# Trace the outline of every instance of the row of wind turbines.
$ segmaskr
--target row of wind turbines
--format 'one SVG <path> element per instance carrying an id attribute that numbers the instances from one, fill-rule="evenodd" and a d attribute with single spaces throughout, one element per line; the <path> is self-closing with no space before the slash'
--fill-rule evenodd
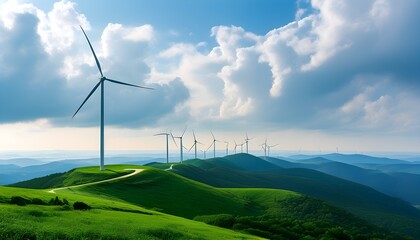
<path id="1" fill-rule="evenodd" d="M 99 81 L 93 88 L 79 107 L 74 114 L 72 118 L 74 118 L 88 100 L 99 87 L 101 92 L 101 107 L 100 130 L 100 170 L 103 171 L 104 169 L 104 124 L 104 95 L 105 93 L 104 88 L 105 82 L 109 82 L 122 85 L 144 89 L 153 90 L 153 88 L 136 85 L 123 82 L 108 78 L 104 76 L 101 65 L 99 61 L 92 45 L 89 39 L 81 25 L 80 27 L 82 32 L 86 39 L 93 56 L 100 75 Z M 167 164 L 169 161 L 169 136 L 171 136 L 176 146 L 177 145 L 175 139 L 179 139 L 180 154 L 180 158 L 181 164 L 183 161 L 183 149 L 187 150 L 183 145 L 183 137 L 187 128 L 186 127 L 180 136 L 174 136 L 171 131 L 170 133 L 167 132 L 156 134 L 157 136 L 162 135 L 166 136 L 166 156 Z M 215 138 L 213 132 L 211 132 L 213 140 L 210 146 L 205 150 L 201 150 L 204 154 L 204 158 L 206 158 L 206 153 L 213 145 L 213 157 L 216 157 L 216 142 L 221 142 Z M 248 144 L 251 139 L 246 134 L 245 142 L 238 144 L 234 141 L 235 145 L 234 150 L 235 154 L 238 146 L 242 147 L 241 148 L 241 152 L 243 152 L 243 145 L 246 145 L 246 153 L 248 153 Z M 194 147 L 195 157 L 197 159 L 197 144 L 204 144 L 198 141 L 197 140 L 194 131 L 193 132 L 194 143 L 188 151 L 191 151 Z M 270 148 L 277 145 L 268 146 L 267 139 L 261 146 L 264 151 L 265 158 L 270 152 Z M 229 142 L 225 141 L 226 145 L 226 155 L 230 154 L 229 153 Z"/>
<path id="2" fill-rule="evenodd" d="M 183 144 L 183 138 L 187 128 L 186 127 L 180 136 L 174 136 L 171 131 L 162 132 L 154 135 L 155 136 L 166 136 L 166 162 L 169 163 L 169 137 L 171 137 L 175 145 L 179 148 L 180 154 L 180 162 L 182 163 L 184 159 L 184 150 L 190 152 L 194 147 L 194 158 L 197 159 L 197 148 L 198 144 L 203 145 L 203 143 L 197 140 L 194 130 L 193 132 L 192 130 L 193 142 L 192 146 L 188 150 Z M 246 134 L 243 142 L 239 144 L 234 139 L 235 148 L 234 146 L 233 151 L 236 155 L 237 151 L 237 147 L 241 146 L 241 153 L 243 153 L 243 146 L 246 145 L 246 153 L 249 153 L 249 141 L 253 139 L 248 137 L 248 134 Z M 203 154 L 204 159 L 206 159 L 206 154 L 209 150 L 209 149 L 213 147 L 213 158 L 217 157 L 216 156 L 216 142 L 223 142 L 220 140 L 216 139 L 212 131 L 210 131 L 213 140 L 206 150 L 200 150 Z M 265 158 L 270 155 L 270 149 L 278 145 L 279 144 L 271 145 L 267 145 L 267 138 L 264 143 L 260 145 L 264 153 Z M 223 141 L 226 145 L 225 151 L 225 156 L 229 155 L 229 141 Z M 176 142 L 175 139 L 179 139 L 179 146 Z"/>

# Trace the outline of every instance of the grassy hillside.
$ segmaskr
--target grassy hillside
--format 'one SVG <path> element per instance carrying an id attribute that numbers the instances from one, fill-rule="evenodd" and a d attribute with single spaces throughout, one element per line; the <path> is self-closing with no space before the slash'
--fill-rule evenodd
<path id="1" fill-rule="evenodd" d="M 210 226 L 205 224 L 178 217 L 151 211 L 135 205 L 113 199 L 75 194 L 70 191 L 63 191 L 53 195 L 44 190 L 39 190 L 5 187 L 0 187 L 0 239 L 118 239 L 212 239 L 259 239 L 256 237 Z M 83 211 L 77 211 L 65 206 L 33 205 L 19 206 L 10 204 L 10 199 L 14 196 L 20 196 L 30 201 L 35 198 L 47 203 L 51 198 L 67 199 L 72 204 L 77 201 L 82 201 L 91 206 L 93 210 Z"/>
<path id="2" fill-rule="evenodd" d="M 420 238 L 420 212 L 415 208 L 403 201 L 383 194 L 368 187 L 325 174 L 320 172 L 308 169 L 289 169 L 277 168 L 272 170 L 262 171 L 247 171 L 243 169 L 233 168 L 229 168 L 227 164 L 218 164 L 224 159 L 217 159 L 217 161 L 209 160 L 204 161 L 206 168 L 193 169 L 200 165 L 195 160 L 189 166 L 179 165 L 175 166 L 173 171 L 186 177 L 218 187 L 249 187 L 285 189 L 301 193 L 318 198 L 337 207 L 341 207 L 374 224 L 393 230 L 402 232 Z M 248 158 L 252 158 L 254 163 L 257 159 L 249 155 L 241 154 L 236 157 Z M 231 162 L 228 158 L 225 162 Z M 246 159 L 237 161 L 246 161 Z M 265 164 L 265 160 L 261 160 Z"/>
<path id="3" fill-rule="evenodd" d="M 116 181 L 72 189 L 60 190 L 56 192 L 74 201 L 72 196 L 85 197 L 85 201 L 100 198 L 114 201 L 118 203 L 122 200 L 128 204 L 133 204 L 162 212 L 193 219 L 219 226 L 249 233 L 272 239 L 299 239 L 303 237 L 319 238 L 324 237 L 331 237 L 331 232 L 338 231 L 348 237 L 354 238 L 359 237 L 369 238 L 380 235 L 382 240 L 389 236 L 399 237 L 374 227 L 342 210 L 332 207 L 325 203 L 294 192 L 276 189 L 219 189 L 191 180 L 170 172 L 144 166 L 144 171 L 137 175 Z M 197 164 L 209 168 L 216 165 L 207 162 L 192 160 Z M 185 167 L 193 169 L 200 169 L 188 164 L 180 164 L 175 167 Z M 126 167 L 112 166 L 108 168 L 115 171 Z M 159 168 L 167 169 L 161 164 L 157 164 Z M 228 226 L 223 224 L 227 221 L 233 224 Z M 82 169 L 82 172 L 98 170 Z M 19 191 L 29 191 L 24 188 Z M 81 171 L 78 168 L 75 172 Z"/>
<path id="4" fill-rule="evenodd" d="M 146 167 L 146 168 L 141 174 L 119 181 L 84 187 L 72 190 L 81 194 L 101 195 L 122 200 L 152 209 L 156 209 L 165 213 L 190 218 L 200 215 L 223 213 L 240 214 L 251 214 L 258 213 L 258 208 L 246 205 L 244 201 L 232 194 L 186 178 L 166 171 Z"/>

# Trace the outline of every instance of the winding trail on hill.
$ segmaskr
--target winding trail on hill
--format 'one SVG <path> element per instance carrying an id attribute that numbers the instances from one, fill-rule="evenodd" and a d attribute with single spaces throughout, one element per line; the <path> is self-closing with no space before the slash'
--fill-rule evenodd
<path id="1" fill-rule="evenodd" d="M 167 171 L 174 169 L 172 168 L 174 164 L 171 164 L 169 168 L 164 170 Z"/>
<path id="2" fill-rule="evenodd" d="M 126 178 L 133 176 L 143 171 L 145 169 L 123 169 L 126 170 L 133 170 L 135 171 L 129 174 L 113 178 L 99 181 L 93 182 L 77 185 L 70 186 L 58 188 L 52 189 L 47 192 L 51 193 L 55 193 L 55 191 L 57 191 L 67 189 L 76 188 L 86 186 L 95 185 L 97 184 L 109 182 Z"/>

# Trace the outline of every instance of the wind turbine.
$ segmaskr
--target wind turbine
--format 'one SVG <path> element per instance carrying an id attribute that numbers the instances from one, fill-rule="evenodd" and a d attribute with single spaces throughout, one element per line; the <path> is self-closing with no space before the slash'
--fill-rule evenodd
<path id="1" fill-rule="evenodd" d="M 269 158 L 270 155 L 270 148 L 273 147 L 277 146 L 279 144 L 274 144 L 276 145 L 270 145 L 272 146 L 268 145 L 266 146 L 267 148 L 267 154 Z"/>
<path id="2" fill-rule="evenodd" d="M 243 145 L 246 143 L 244 142 L 245 143 L 239 144 L 241 147 L 241 153 L 243 153 Z"/>
<path id="3" fill-rule="evenodd" d="M 188 153 L 194 146 L 195 148 L 195 159 L 197 159 L 197 143 L 202 144 L 202 143 L 196 140 L 196 137 L 194 131 L 193 132 L 194 142 L 190 149 L 189 148 Z"/>
<path id="4" fill-rule="evenodd" d="M 204 154 L 205 159 L 206 157 L 206 153 L 212 146 L 214 142 L 204 151 L 203 150 Z"/>
<path id="5" fill-rule="evenodd" d="M 236 155 L 236 150 L 239 145 L 239 143 L 238 145 L 234 139 L 235 147 L 234 148 L 234 152 Z"/>
<path id="6" fill-rule="evenodd" d="M 169 162 L 169 152 L 168 141 L 168 137 L 170 134 L 166 132 L 164 133 L 160 133 L 153 135 L 155 136 L 159 136 L 163 135 L 166 136 L 166 158 L 168 164 Z"/>
<path id="7" fill-rule="evenodd" d="M 245 145 L 246 143 L 246 152 L 248 155 L 248 144 L 249 140 L 252 140 L 254 138 L 249 138 L 246 132 Z"/>
<path id="8" fill-rule="evenodd" d="M 226 156 L 228 156 L 229 150 L 228 146 L 229 148 L 229 142 L 225 141 L 223 142 L 226 143 Z"/>
<path id="9" fill-rule="evenodd" d="M 214 159 L 216 156 L 216 152 L 215 154 L 216 148 L 216 142 L 220 142 L 220 141 L 215 139 L 214 135 L 211 130 L 211 134 L 213 138 L 213 141 L 209 148 L 212 146 L 213 146 L 214 154 Z"/>
<path id="10" fill-rule="evenodd" d="M 184 135 L 187 128 L 186 126 L 181 136 L 177 137 L 175 137 L 172 135 L 172 131 L 171 134 L 172 138 L 176 146 L 177 146 L 176 141 L 175 143 L 175 138 L 178 138 L 180 141 L 180 162 L 183 163 L 183 147 L 184 149 L 183 144 L 183 135 Z"/>
<path id="11" fill-rule="evenodd" d="M 89 39 L 86 34 L 83 28 L 80 26 L 81 29 L 88 43 L 93 55 L 101 77 L 99 81 L 91 91 L 83 102 L 74 114 L 72 118 L 74 118 L 76 115 L 86 102 L 96 90 L 100 85 L 101 87 L 101 109 L 100 142 L 100 171 L 104 170 L 104 85 L 105 81 L 107 81 L 118 84 L 134 87 L 146 89 L 151 89 L 153 88 L 144 87 L 132 84 L 130 84 L 111 79 L 108 78 L 104 76 L 102 71 L 101 66 L 94 50 L 91 44 Z"/>
<path id="12" fill-rule="evenodd" d="M 204 155 L 204 159 L 206 159 L 206 153 L 207 151 L 200 150 L 202 151 Z"/>
<path id="13" fill-rule="evenodd" d="M 267 145 L 268 147 L 267 143 L 267 139 L 266 138 L 264 143 L 260 145 L 264 151 L 264 156 L 266 160 L 267 157 Z"/>

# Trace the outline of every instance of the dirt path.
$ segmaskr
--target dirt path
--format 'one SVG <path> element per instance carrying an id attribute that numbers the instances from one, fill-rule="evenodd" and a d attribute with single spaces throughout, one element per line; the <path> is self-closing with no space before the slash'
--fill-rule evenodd
<path id="1" fill-rule="evenodd" d="M 174 164 L 171 164 L 169 168 L 167 169 L 164 170 L 166 171 L 172 170 L 172 168 Z"/>
<path id="2" fill-rule="evenodd" d="M 103 180 L 95 182 L 88 183 L 77 185 L 70 186 L 58 188 L 52 189 L 47 192 L 51 193 L 55 193 L 55 191 L 61 190 L 74 188 L 86 186 L 94 185 L 102 183 L 109 182 L 116 180 L 127 178 L 135 175 L 139 173 L 145 169 L 123 169 L 126 170 L 135 170 L 132 173 L 114 178 Z"/>

